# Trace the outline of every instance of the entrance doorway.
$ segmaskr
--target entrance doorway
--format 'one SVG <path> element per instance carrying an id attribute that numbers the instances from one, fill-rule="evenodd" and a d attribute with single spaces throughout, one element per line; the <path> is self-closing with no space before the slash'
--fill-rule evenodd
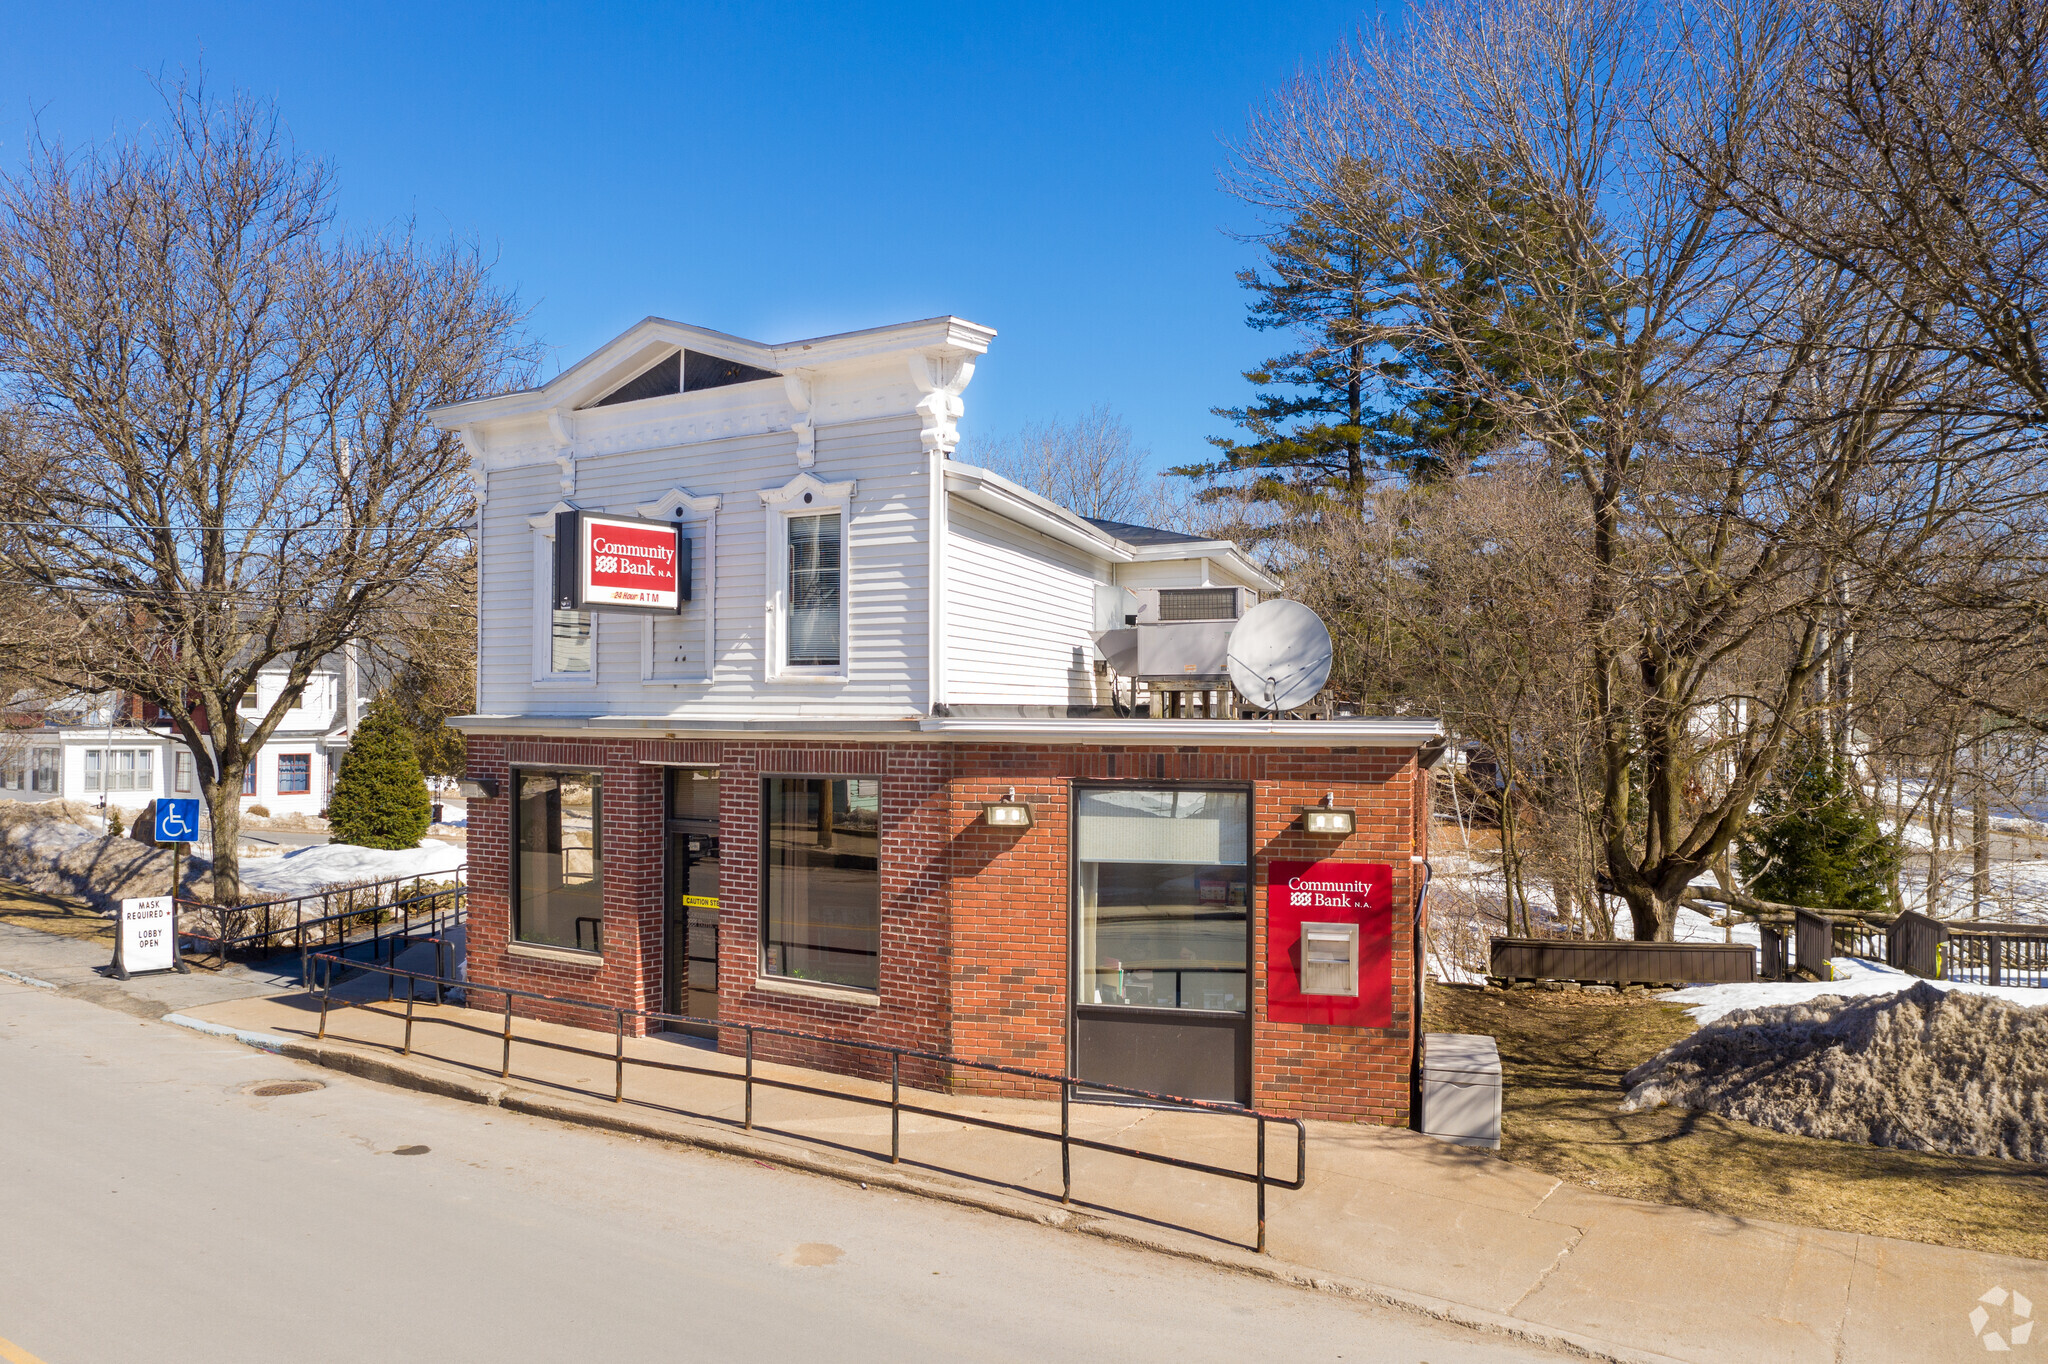
<path id="1" fill-rule="evenodd" d="M 1239 1103 L 1250 1103 L 1250 792 L 1243 788 L 1077 786 L 1073 803 L 1074 956 L 1073 1073 L 1087 1079 L 1184 1097 Z"/>
<path id="2" fill-rule="evenodd" d="M 716 768 L 671 768 L 667 775 L 667 886 L 664 940 L 664 1011 L 714 1021 L 718 1018 L 719 836 L 719 774 Z M 716 1035 L 713 1028 L 675 1024 L 677 1030 L 700 1035 Z"/>

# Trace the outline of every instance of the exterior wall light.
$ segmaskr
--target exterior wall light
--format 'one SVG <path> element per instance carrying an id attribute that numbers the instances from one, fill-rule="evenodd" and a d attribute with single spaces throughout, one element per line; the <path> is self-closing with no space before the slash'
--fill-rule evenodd
<path id="1" fill-rule="evenodd" d="M 984 821 L 991 827 L 1011 829 L 1028 828 L 1034 823 L 1031 805 L 1018 800 L 1014 788 L 1010 788 L 1005 800 L 984 804 Z"/>
<path id="2" fill-rule="evenodd" d="M 462 778 L 457 783 L 458 789 L 463 796 L 470 799 L 492 799 L 498 794 L 498 782 L 493 778 Z"/>
<path id="3" fill-rule="evenodd" d="M 1326 793 L 1323 805 L 1304 808 L 1301 813 L 1303 830 L 1311 834 L 1348 836 L 1355 832 L 1355 811 L 1334 808 L 1334 792 Z"/>

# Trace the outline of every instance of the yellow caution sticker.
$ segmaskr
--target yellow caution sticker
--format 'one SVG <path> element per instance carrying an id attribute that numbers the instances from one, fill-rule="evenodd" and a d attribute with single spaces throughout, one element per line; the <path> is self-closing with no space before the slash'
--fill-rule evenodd
<path id="1" fill-rule="evenodd" d="M 680 897 L 680 903 L 685 907 L 718 909 L 720 902 L 718 897 L 686 896 Z"/>

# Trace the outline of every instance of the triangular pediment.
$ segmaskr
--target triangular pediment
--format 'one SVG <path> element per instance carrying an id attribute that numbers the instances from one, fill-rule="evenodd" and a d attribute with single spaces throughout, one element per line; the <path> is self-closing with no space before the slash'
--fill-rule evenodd
<path id="1" fill-rule="evenodd" d="M 586 406 L 603 407 L 781 377 L 777 372 L 727 357 L 688 348 L 669 352 Z"/>

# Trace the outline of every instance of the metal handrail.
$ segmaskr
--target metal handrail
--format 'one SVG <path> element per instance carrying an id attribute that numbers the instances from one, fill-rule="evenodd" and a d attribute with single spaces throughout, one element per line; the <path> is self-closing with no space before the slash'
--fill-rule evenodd
<path id="1" fill-rule="evenodd" d="M 392 1002 L 397 978 L 408 982 L 402 1055 L 410 1056 L 415 1003 L 422 983 L 435 985 L 437 1002 L 444 987 L 503 996 L 501 1079 L 510 1078 L 514 1000 L 520 999 L 613 1015 L 614 1027 L 615 1104 L 625 1102 L 625 1069 L 628 1063 L 659 1070 L 743 1080 L 745 1130 L 753 1130 L 755 1085 L 890 1109 L 890 1164 L 901 1164 L 901 1116 L 904 1112 L 1060 1143 L 1063 1207 L 1072 1205 L 1071 1151 L 1078 1147 L 1255 1185 L 1258 1253 L 1267 1252 L 1267 1188 L 1299 1191 L 1306 1180 L 1306 1127 L 1301 1119 L 1265 1113 L 1251 1107 L 1198 1099 L 922 1050 L 836 1037 L 761 1024 L 722 1021 L 461 981 L 395 967 L 349 961 L 338 953 L 314 953 L 309 961 L 321 964 L 321 1013 L 316 1039 L 325 1040 L 331 1006 L 334 968 L 382 973 L 387 979 L 386 1002 Z M 1256 1167 L 1249 1172 L 1077 1136 L 1071 1131 L 1070 1106 L 1075 1087 L 1199 1111 L 1252 1119 L 1256 1124 Z M 1060 1131 L 1055 1133 L 971 1114 L 904 1103 L 901 1096 L 901 1065 L 905 1058 L 1060 1085 Z M 885 1099 L 755 1075 L 755 1036 L 761 1035 L 820 1043 L 889 1056 L 891 1097 Z M 628 1018 L 744 1033 L 744 1069 L 738 1078 L 728 1071 L 625 1055 L 625 1023 Z M 1291 1124 L 1296 1133 L 1295 1175 L 1283 1181 L 1267 1171 L 1267 1124 Z M 536 1044 L 576 1054 L 602 1057 L 598 1051 L 553 1042 Z M 343 1007 L 362 1007 L 367 1001 L 342 999 Z M 802 1133 L 789 1133 L 801 1140 L 819 1141 Z"/>
<path id="2" fill-rule="evenodd" d="M 219 931 L 213 934 L 181 930 L 180 937 L 213 943 L 215 954 L 225 963 L 227 951 L 253 943 L 262 943 L 267 956 L 275 939 L 291 934 L 300 953 L 300 979 L 310 983 L 311 946 L 308 931 L 337 925 L 341 952 L 347 951 L 346 924 L 369 915 L 373 953 L 384 942 L 383 915 L 394 911 L 399 921 L 391 937 L 394 942 L 410 941 L 410 907 L 424 902 L 433 906 L 431 928 L 438 932 L 442 923 L 441 902 L 453 899 L 456 903 L 447 920 L 451 926 L 462 921 L 469 887 L 459 883 L 421 892 L 401 899 L 348 909 L 341 912 L 235 936 Z M 217 913 L 217 927 L 223 927 L 225 915 L 249 908 L 241 906 L 216 906 L 181 900 L 175 903 Z M 401 878 L 417 882 L 425 878 Z"/>

